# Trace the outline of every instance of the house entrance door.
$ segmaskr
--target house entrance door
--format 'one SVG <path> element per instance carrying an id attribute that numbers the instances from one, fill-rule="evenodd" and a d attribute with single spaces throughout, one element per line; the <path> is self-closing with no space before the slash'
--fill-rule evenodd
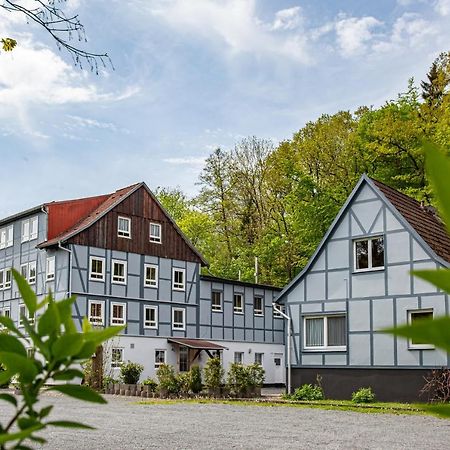
<path id="1" fill-rule="evenodd" d="M 179 372 L 185 372 L 189 371 L 189 349 L 188 347 L 180 346 L 179 349 Z"/>

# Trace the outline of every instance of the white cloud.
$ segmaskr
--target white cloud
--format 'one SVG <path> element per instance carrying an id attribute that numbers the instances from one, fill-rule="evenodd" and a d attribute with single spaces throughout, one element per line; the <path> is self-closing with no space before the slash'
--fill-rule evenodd
<path id="1" fill-rule="evenodd" d="M 443 17 L 450 15 L 450 0 L 437 0 L 434 7 L 436 12 L 442 16 L 445 16 Z"/>
<path id="2" fill-rule="evenodd" d="M 292 30 L 298 27 L 301 23 L 302 18 L 300 14 L 302 9 L 298 6 L 290 8 L 281 10 L 276 13 L 274 22 L 272 26 L 272 30 Z"/>
<path id="3" fill-rule="evenodd" d="M 192 33 L 197 37 L 201 36 L 205 41 L 218 43 L 226 47 L 230 55 L 249 54 L 257 56 L 281 56 L 302 63 L 309 63 L 311 58 L 307 50 L 305 34 L 293 33 L 280 33 L 280 31 L 291 31 L 300 23 L 299 8 L 291 8 L 287 10 L 278 11 L 273 24 L 262 22 L 256 15 L 256 0 L 225 0 L 221 1 L 211 0 L 165 0 L 147 6 L 153 16 L 163 20 L 179 33 Z"/>
<path id="4" fill-rule="evenodd" d="M 205 163 L 206 159 L 206 157 L 187 156 L 189 157 L 179 157 L 169 158 L 163 159 L 164 162 L 175 165 L 181 165 L 199 167 L 203 167 Z"/>
<path id="5" fill-rule="evenodd" d="M 374 37 L 373 29 L 381 26 L 384 23 L 371 16 L 367 16 L 359 18 L 353 17 L 349 17 L 345 15 L 340 15 L 335 25 L 335 27 L 337 38 L 337 42 L 343 56 L 348 57 L 358 55 L 362 53 L 366 50 L 368 45 Z"/>

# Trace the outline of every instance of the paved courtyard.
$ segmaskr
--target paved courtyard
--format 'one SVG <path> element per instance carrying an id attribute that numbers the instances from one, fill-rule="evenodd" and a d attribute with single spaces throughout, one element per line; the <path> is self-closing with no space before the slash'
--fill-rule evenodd
<path id="1" fill-rule="evenodd" d="M 81 421 L 98 427 L 96 431 L 60 429 L 53 428 L 47 435 L 49 442 L 45 449 L 62 450 L 109 449 L 206 449 L 243 448 L 309 449 L 313 448 L 328 449 L 446 449 L 450 440 L 450 421 L 424 416 L 414 416 L 358 413 L 282 407 L 241 406 L 221 404 L 181 404 L 137 405 L 131 398 L 108 396 L 108 405 L 96 405 L 53 395 L 44 399 L 45 404 L 51 402 L 56 405 L 51 418 Z M 0 402 L 0 416 L 5 417 L 8 407 L 4 402 Z"/>

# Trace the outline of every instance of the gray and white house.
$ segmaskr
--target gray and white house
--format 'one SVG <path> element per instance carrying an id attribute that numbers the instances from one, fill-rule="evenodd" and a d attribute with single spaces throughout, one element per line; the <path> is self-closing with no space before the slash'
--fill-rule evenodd
<path id="1" fill-rule="evenodd" d="M 380 399 L 412 400 L 417 398 L 419 390 L 424 384 L 423 377 L 432 368 L 449 366 L 450 358 L 446 353 L 422 342 L 410 341 L 382 332 L 387 328 L 434 316 L 449 314 L 449 297 L 428 283 L 412 275 L 411 271 L 450 267 L 450 239 L 434 210 L 387 186 L 363 175 L 303 271 L 286 286 L 277 298 L 277 302 L 285 306 L 287 314 L 292 318 L 292 374 L 294 386 L 314 382 L 319 374 L 326 394 L 333 398 L 349 398 L 352 391 L 363 386 L 372 386 Z"/>
<path id="2" fill-rule="evenodd" d="M 95 326 L 125 325 L 124 333 L 108 343 L 107 348 L 114 375 L 122 361 L 130 360 L 144 365 L 143 377 L 153 376 L 161 363 L 173 364 L 178 371 L 187 371 L 193 363 L 203 366 L 209 357 L 219 355 L 225 368 L 232 362 L 261 363 L 266 370 L 266 383 L 283 385 L 285 378 L 284 343 L 284 320 L 273 311 L 272 304 L 280 289 L 275 287 L 236 281 L 201 275 L 201 268 L 208 264 L 184 235 L 144 183 L 138 183 L 110 194 L 74 200 L 47 203 L 0 220 L 0 314 L 8 315 L 20 325 L 20 316 L 28 314 L 11 275 L 11 267 L 20 271 L 41 298 L 51 289 L 57 299 L 77 295 L 72 314 L 79 326 L 84 316 Z"/>

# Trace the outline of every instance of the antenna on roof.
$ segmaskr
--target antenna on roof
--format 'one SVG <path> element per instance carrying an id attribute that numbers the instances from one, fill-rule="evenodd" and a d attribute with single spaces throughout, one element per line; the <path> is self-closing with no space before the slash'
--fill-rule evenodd
<path id="1" fill-rule="evenodd" d="M 258 284 L 258 258 L 259 257 L 255 256 L 255 270 L 254 274 L 255 280 L 255 284 Z"/>

